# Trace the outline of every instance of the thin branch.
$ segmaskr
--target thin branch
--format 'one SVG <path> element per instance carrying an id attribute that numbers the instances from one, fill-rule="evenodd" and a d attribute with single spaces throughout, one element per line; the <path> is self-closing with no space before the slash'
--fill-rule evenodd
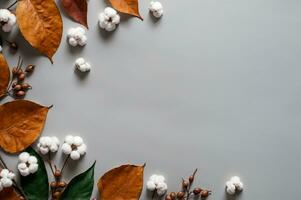
<path id="1" fill-rule="evenodd" d="M 18 1 L 17 0 L 9 6 L 7 8 L 9 11 Z"/>
<path id="2" fill-rule="evenodd" d="M 67 163 L 70 157 L 70 153 L 65 159 L 64 163 L 61 170 L 60 169 L 61 173 L 63 173 L 63 169 L 64 170 Z"/>

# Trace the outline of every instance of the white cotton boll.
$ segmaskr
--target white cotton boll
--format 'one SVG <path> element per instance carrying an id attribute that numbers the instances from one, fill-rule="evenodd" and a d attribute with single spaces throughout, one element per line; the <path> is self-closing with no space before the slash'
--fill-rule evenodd
<path id="1" fill-rule="evenodd" d="M 74 145 L 79 146 L 83 144 L 83 139 L 81 137 L 77 136 L 75 136 L 74 139 Z"/>
<path id="2" fill-rule="evenodd" d="M 78 160 L 80 157 L 80 153 L 77 151 L 72 151 L 70 155 L 71 159 L 74 160 Z"/>
<path id="3" fill-rule="evenodd" d="M 60 143 L 60 141 L 57 137 L 53 136 L 54 137 L 51 137 L 53 143 L 57 145 L 58 147 Z"/>
<path id="4" fill-rule="evenodd" d="M 230 180 L 233 184 L 234 182 L 234 185 L 241 182 L 239 177 L 237 176 L 233 176 Z"/>
<path id="5" fill-rule="evenodd" d="M 38 168 L 38 164 L 34 163 L 32 164 L 30 164 L 28 168 L 30 173 L 33 174 L 37 172 Z"/>
<path id="6" fill-rule="evenodd" d="M 68 40 L 70 45 L 74 47 L 76 47 L 78 44 L 77 40 L 73 38 L 69 38 L 69 40 Z"/>
<path id="7" fill-rule="evenodd" d="M 79 146 L 78 145 L 77 150 L 80 154 L 80 155 L 84 155 L 86 153 L 87 147 L 85 144 L 83 144 Z"/>
<path id="8" fill-rule="evenodd" d="M 30 156 L 28 159 L 28 163 L 31 164 L 36 164 L 37 162 L 37 158 L 34 156 Z"/>
<path id="9" fill-rule="evenodd" d="M 26 163 L 19 163 L 18 165 L 18 169 L 21 170 L 25 170 L 27 167 Z"/>
<path id="10" fill-rule="evenodd" d="M 71 135 L 67 135 L 65 138 L 65 142 L 71 145 L 74 143 L 74 137 Z M 78 63 L 84 62 L 83 58 L 81 61 L 81 59 L 77 59 L 76 62 L 80 62 Z"/>
<path id="11" fill-rule="evenodd" d="M 232 184 L 228 184 L 226 187 L 226 192 L 230 195 L 234 195 L 236 191 L 236 187 Z"/>
<path id="12" fill-rule="evenodd" d="M 85 29 L 81 27 L 76 27 L 78 28 L 71 28 L 69 29 L 67 34 L 68 42 L 70 45 L 74 47 L 79 45 L 82 46 L 86 45 L 87 41 L 86 33 Z"/>
<path id="13" fill-rule="evenodd" d="M 85 58 L 78 58 L 77 60 L 76 58 L 75 64 L 75 68 L 81 72 L 89 72 L 91 69 L 91 65 L 87 62 L 83 59 Z"/>
<path id="14" fill-rule="evenodd" d="M 153 15 L 154 16 L 157 18 L 160 18 L 163 14 L 163 7 L 161 3 L 157 1 L 153 1 L 149 3 L 151 4 L 150 5 L 149 9 L 150 11 Z"/>
<path id="15" fill-rule="evenodd" d="M 1 179 L 2 186 L 6 188 L 7 187 L 11 187 L 13 183 L 12 180 L 6 177 L 2 178 Z"/>
<path id="16" fill-rule="evenodd" d="M 147 181 L 147 184 L 146 185 L 148 190 L 153 191 L 156 189 L 156 184 L 151 180 Z"/>
<path id="17" fill-rule="evenodd" d="M 77 43 L 81 46 L 82 46 L 86 45 L 87 41 L 87 37 L 84 35 L 83 34 L 80 38 L 79 42 Z"/>
<path id="18" fill-rule="evenodd" d="M 242 191 L 244 186 L 242 182 L 235 184 L 235 186 L 238 191 Z"/>
<path id="19" fill-rule="evenodd" d="M 159 182 L 157 185 L 156 190 L 157 188 L 157 194 L 160 196 L 164 195 L 167 191 L 167 184 L 163 182 Z"/>
<path id="20" fill-rule="evenodd" d="M 7 177 L 12 180 L 15 179 L 15 174 L 13 172 L 9 172 L 9 175 L 8 173 Z"/>
<path id="21" fill-rule="evenodd" d="M 25 168 L 27 169 L 19 170 L 19 171 L 22 176 L 28 176 L 30 173 L 29 168 Z"/>
<path id="22" fill-rule="evenodd" d="M 2 169 L 0 173 L 0 176 L 3 177 L 7 177 L 9 174 L 10 173 L 8 169 Z"/>
<path id="23" fill-rule="evenodd" d="M 2 30 L 5 32 L 10 32 L 15 24 L 16 24 L 16 16 L 8 10 L 6 9 L 0 9 L 0 23 L 2 26 Z"/>
<path id="24" fill-rule="evenodd" d="M 26 163 L 27 162 L 29 157 L 30 157 L 29 153 L 25 152 L 22 152 L 19 156 L 19 160 L 22 162 Z"/>
<path id="25" fill-rule="evenodd" d="M 117 26 L 120 22 L 120 16 L 115 9 L 111 8 L 112 7 L 109 7 L 105 8 L 104 12 L 100 13 L 99 16 L 99 24 L 100 28 L 101 28 L 105 30 L 110 32 L 111 31 L 115 30 Z"/>
<path id="26" fill-rule="evenodd" d="M 62 150 L 64 154 L 69 155 L 71 153 L 72 149 L 70 144 L 64 143 L 62 146 Z"/>

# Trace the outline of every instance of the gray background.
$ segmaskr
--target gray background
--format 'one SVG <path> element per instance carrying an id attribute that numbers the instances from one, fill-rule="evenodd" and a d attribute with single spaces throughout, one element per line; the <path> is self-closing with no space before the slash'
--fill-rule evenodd
<path id="1" fill-rule="evenodd" d="M 88 146 L 88 152 L 84 159 L 69 165 L 70 173 L 65 175 L 67 180 L 75 174 L 84 170 L 97 159 L 95 175 L 96 181 L 103 173 L 112 168 L 125 163 L 142 164 L 146 161 L 145 180 L 153 173 L 165 174 L 170 191 L 178 190 L 181 177 L 189 175 L 195 168 L 199 169 L 197 183 L 206 188 L 212 189 L 214 193 L 209 199 L 220 200 L 228 199 L 224 191 L 224 183 L 233 175 L 239 175 L 245 184 L 245 191 L 235 199 L 279 200 L 300 198 L 300 125 L 301 112 L 300 103 L 301 97 L 300 66 L 301 0 L 176 0 L 170 1 L 162 0 L 165 13 L 163 19 L 154 21 L 148 12 L 149 1 L 140 0 L 140 9 L 145 21 L 124 17 L 118 29 L 113 34 L 103 34 L 97 24 L 98 15 L 105 7 L 105 2 L 98 0 L 89 0 L 89 19 L 88 44 L 83 48 L 70 48 L 66 41 L 67 28 L 78 26 L 63 13 L 64 33 L 61 45 L 54 58 L 54 65 L 27 45 L 17 31 L 8 37 L 16 39 L 21 46 L 19 53 L 24 57 L 25 63 L 33 63 L 39 67 L 29 81 L 34 86 L 26 98 L 47 105 L 54 104 L 54 108 L 50 111 L 43 135 L 56 135 L 62 139 L 67 133 L 81 134 Z M 76 58 L 83 56 L 94 67 L 87 76 L 81 76 L 74 72 L 73 63 Z M 6 56 L 10 64 L 17 63 L 17 57 L 5 51 Z M 141 199 L 150 199 L 144 189 Z M 16 161 L 11 160 L 10 166 L 15 167 Z M 60 152 L 56 158 L 59 163 Z M 93 195 L 97 195 L 96 187 Z"/>

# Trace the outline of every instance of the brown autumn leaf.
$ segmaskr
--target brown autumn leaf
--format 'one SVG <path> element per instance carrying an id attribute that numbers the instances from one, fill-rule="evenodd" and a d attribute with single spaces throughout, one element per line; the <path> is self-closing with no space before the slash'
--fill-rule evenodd
<path id="1" fill-rule="evenodd" d="M 0 145 L 6 152 L 13 153 L 19 152 L 23 150 L 32 144 L 40 135 L 45 123 L 48 111 L 52 107 L 45 107 L 33 102 L 25 100 L 17 100 L 0 105 Z"/>
<path id="2" fill-rule="evenodd" d="M 21 200 L 20 195 L 11 187 L 9 188 L 4 188 L 0 193 L 0 199 L 3 200 Z"/>
<path id="3" fill-rule="evenodd" d="M 9 83 L 10 77 L 10 71 L 7 63 L 5 58 L 1 52 L 0 55 L 0 99 L 5 94 Z"/>
<path id="4" fill-rule="evenodd" d="M 43 54 L 47 56 L 53 63 L 52 58 L 54 54 L 57 50 L 60 44 L 63 28 L 61 15 L 54 0 L 18 0 L 18 3 L 16 11 L 17 21 L 21 32 L 25 39 L 29 42 L 31 46 L 35 48 Z"/>
<path id="5" fill-rule="evenodd" d="M 61 3 L 64 9 L 69 16 L 75 21 L 83 25 L 88 28 L 87 19 L 87 0 L 61 0 Z"/>
<path id="6" fill-rule="evenodd" d="M 129 165 L 123 165 L 113 169 L 107 172 L 99 179 L 98 183 L 98 187 L 100 194 L 101 200 L 138 200 L 141 194 L 143 186 L 143 174 L 145 165 L 141 166 Z"/>
<path id="7" fill-rule="evenodd" d="M 124 13 L 140 18 L 142 21 L 143 19 L 139 12 L 139 5 L 138 0 L 109 0 L 112 5 L 112 7 L 119 11 L 120 12 Z"/>

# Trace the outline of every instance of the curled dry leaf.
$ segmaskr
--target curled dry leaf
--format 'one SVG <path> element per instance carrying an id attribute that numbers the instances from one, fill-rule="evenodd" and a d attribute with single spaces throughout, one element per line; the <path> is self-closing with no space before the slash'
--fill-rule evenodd
<path id="1" fill-rule="evenodd" d="M 0 199 L 3 200 L 21 200 L 20 195 L 11 187 L 9 188 L 4 188 L 0 193 Z"/>
<path id="2" fill-rule="evenodd" d="M 61 16 L 59 11 L 54 0 L 19 0 L 17 5 L 16 14 L 19 27 L 21 32 L 24 37 L 30 44 L 32 46 L 45 55 L 52 61 L 52 57 L 58 48 L 61 40 L 63 27 L 62 22 Z"/>
<path id="3" fill-rule="evenodd" d="M 61 0 L 61 3 L 64 9 L 69 16 L 75 21 L 83 25 L 88 28 L 87 19 L 87 0 Z"/>
<path id="4" fill-rule="evenodd" d="M 143 177 L 144 169 L 145 165 L 141 166 L 129 165 L 123 165 L 113 169 L 104 174 L 99 180 L 98 184 L 98 188 L 100 193 L 101 200 L 138 200 L 141 194 L 143 186 Z"/>
<path id="5" fill-rule="evenodd" d="M 0 98 L 5 95 L 9 82 L 10 78 L 10 71 L 7 63 L 5 58 L 1 52 L 0 55 Z"/>
<path id="6" fill-rule="evenodd" d="M 109 0 L 112 5 L 112 7 L 119 11 L 120 12 L 124 13 L 140 18 L 142 21 L 143 19 L 139 12 L 139 5 L 138 0 Z"/>
<path id="7" fill-rule="evenodd" d="M 45 107 L 33 102 L 25 100 L 18 100 L 10 102 L 0 105 L 0 146 L 6 151 L 10 153 L 14 153 L 19 152 L 23 150 L 32 144 L 40 135 L 45 123 L 48 111 L 52 107 Z"/>

